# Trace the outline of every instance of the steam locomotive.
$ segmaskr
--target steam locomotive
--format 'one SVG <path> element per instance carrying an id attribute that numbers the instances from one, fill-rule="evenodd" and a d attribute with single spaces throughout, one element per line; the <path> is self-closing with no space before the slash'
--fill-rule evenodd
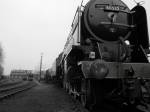
<path id="1" fill-rule="evenodd" d="M 150 100 L 150 64 L 147 55 L 149 51 L 149 40 L 147 24 L 147 17 L 145 8 L 138 3 L 131 11 L 127 5 L 120 0 L 90 0 L 84 7 L 82 4 L 79 8 L 78 6 L 75 16 L 73 20 L 72 27 L 70 32 L 66 43 L 60 60 L 57 64 L 57 67 L 59 67 L 59 74 L 57 74 L 61 80 L 64 88 L 71 94 L 76 98 L 79 98 L 84 107 L 90 108 L 96 105 L 103 106 L 106 102 L 110 102 L 118 107 L 131 106 L 137 108 L 142 105 L 146 109 Z"/>

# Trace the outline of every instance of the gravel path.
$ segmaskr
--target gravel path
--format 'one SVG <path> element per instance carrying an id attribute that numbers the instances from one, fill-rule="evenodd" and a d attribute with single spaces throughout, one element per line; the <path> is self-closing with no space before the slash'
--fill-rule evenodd
<path id="1" fill-rule="evenodd" d="M 25 93 L 20 93 L 2 101 L 0 101 L 0 112 L 88 112 L 87 110 L 82 107 L 79 103 L 75 101 L 62 89 L 52 84 L 40 84 L 39 82 L 38 86 L 35 87 L 29 90 L 24 92 Z"/>

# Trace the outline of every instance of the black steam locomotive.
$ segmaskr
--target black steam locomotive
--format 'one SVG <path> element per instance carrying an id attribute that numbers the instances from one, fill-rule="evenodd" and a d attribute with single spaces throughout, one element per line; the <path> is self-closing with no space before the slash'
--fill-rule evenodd
<path id="1" fill-rule="evenodd" d="M 150 87 L 149 83 L 150 75 L 150 64 L 147 55 L 149 51 L 149 41 L 147 23 L 147 17 L 146 13 L 145 8 L 138 4 L 131 11 L 127 5 L 120 0 L 91 0 L 84 6 L 78 7 L 72 24 L 72 28 L 64 48 L 62 56 L 60 61 L 57 65 L 57 67 L 61 68 L 58 76 L 61 77 L 63 86 L 66 90 L 76 98 L 79 98 L 84 106 L 89 108 L 95 105 L 103 106 L 106 102 L 110 102 L 118 107 L 131 106 L 131 105 L 137 108 L 141 104 L 145 109 L 150 101 Z"/>

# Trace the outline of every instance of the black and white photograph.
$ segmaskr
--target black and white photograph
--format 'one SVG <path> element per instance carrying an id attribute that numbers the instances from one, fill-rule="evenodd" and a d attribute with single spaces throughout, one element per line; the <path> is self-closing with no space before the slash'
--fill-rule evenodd
<path id="1" fill-rule="evenodd" d="M 150 112 L 150 0 L 58 0 L 1 0 L 0 3 L 0 112 Z"/>

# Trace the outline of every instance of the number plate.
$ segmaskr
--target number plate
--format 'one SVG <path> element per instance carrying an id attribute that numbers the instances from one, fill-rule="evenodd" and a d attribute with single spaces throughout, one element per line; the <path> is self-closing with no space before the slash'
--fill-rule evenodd
<path id="1" fill-rule="evenodd" d="M 119 11 L 120 10 L 119 6 L 107 6 L 106 5 L 105 10 L 112 11 Z"/>

